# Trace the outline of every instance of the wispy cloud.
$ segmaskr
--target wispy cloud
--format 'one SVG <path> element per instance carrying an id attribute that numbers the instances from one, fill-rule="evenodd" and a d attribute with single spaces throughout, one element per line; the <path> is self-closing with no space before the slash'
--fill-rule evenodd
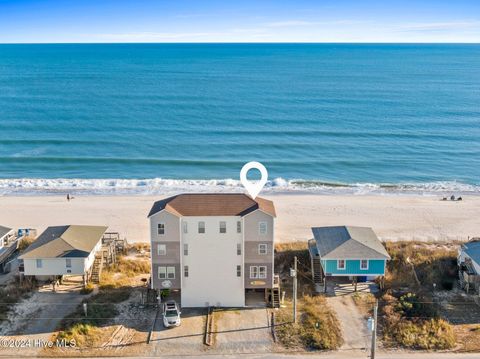
<path id="1" fill-rule="evenodd" d="M 480 21 L 453 21 L 451 22 L 441 22 L 423 23 L 409 24 L 400 26 L 399 31 L 412 32 L 427 32 L 444 31 L 461 30 L 476 29 L 480 30 Z"/>
<path id="2" fill-rule="evenodd" d="M 93 36 L 98 39 L 112 41 L 135 41 L 139 42 L 144 41 L 167 41 L 171 40 L 204 37 L 219 35 L 218 33 L 202 32 L 179 33 L 157 32 L 134 32 L 132 33 L 116 33 L 94 34 Z"/>
<path id="3" fill-rule="evenodd" d="M 300 20 L 288 20 L 284 21 L 270 22 L 265 24 L 266 27 L 283 27 L 302 26 L 309 26 L 316 25 L 319 23 L 317 22 L 306 21 Z"/>
<path id="4" fill-rule="evenodd" d="M 288 20 L 280 21 L 265 23 L 264 26 L 269 28 L 284 27 L 296 27 L 315 26 L 319 26 L 324 25 L 322 26 L 341 25 L 348 25 L 361 24 L 368 23 L 365 21 L 354 20 L 348 19 L 337 19 L 339 20 L 323 21 L 318 21 L 296 20 Z"/>

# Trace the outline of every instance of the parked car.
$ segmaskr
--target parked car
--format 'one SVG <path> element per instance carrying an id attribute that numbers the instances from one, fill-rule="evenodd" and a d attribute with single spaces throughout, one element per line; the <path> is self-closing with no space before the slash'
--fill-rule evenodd
<path id="1" fill-rule="evenodd" d="M 171 300 L 164 303 L 163 312 L 163 323 L 166 328 L 172 327 L 176 327 L 180 326 L 181 322 L 181 318 L 180 317 L 181 313 L 177 304 L 174 300 Z"/>

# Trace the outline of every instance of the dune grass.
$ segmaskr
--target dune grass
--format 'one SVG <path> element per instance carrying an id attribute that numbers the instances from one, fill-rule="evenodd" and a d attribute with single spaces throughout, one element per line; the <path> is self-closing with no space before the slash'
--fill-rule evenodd
<path id="1" fill-rule="evenodd" d="M 452 325 L 437 316 L 434 306 L 423 302 L 427 299 L 418 296 L 412 293 L 408 293 L 397 298 L 391 295 L 387 294 L 382 297 L 384 304 L 381 309 L 383 329 L 383 339 L 387 346 L 394 346 L 399 345 L 406 348 L 413 349 L 438 350 L 444 350 L 453 348 L 456 343 L 456 338 Z"/>
<path id="2" fill-rule="evenodd" d="M 292 303 L 290 302 L 283 308 L 276 312 L 276 331 L 279 341 L 287 348 L 293 348 L 311 350 L 334 350 L 339 348 L 343 342 L 340 325 L 336 316 L 327 304 L 326 299 L 322 296 L 312 297 L 306 296 L 299 301 L 299 314 L 297 324 L 293 323 Z"/>
<path id="3" fill-rule="evenodd" d="M 456 339 L 453 326 L 439 317 L 438 309 L 433 300 L 432 293 L 435 285 L 436 290 L 452 290 L 456 278 L 457 272 L 456 259 L 458 243 L 435 242 L 401 241 L 399 242 L 387 242 L 385 246 L 392 259 L 387 263 L 386 286 L 387 291 L 381 299 L 381 310 L 383 341 L 388 346 L 399 346 L 411 349 L 443 350 L 454 348 Z M 418 284 L 415 275 L 418 279 Z"/>
<path id="4" fill-rule="evenodd" d="M 97 340 L 101 335 L 101 327 L 107 325 L 113 318 L 119 314 L 115 305 L 128 299 L 130 295 L 130 291 L 125 288 L 117 288 L 103 291 L 83 301 L 81 305 L 72 313 L 63 319 L 60 325 L 61 329 L 57 335 L 57 339 L 75 340 L 77 346 L 82 347 L 91 347 L 97 345 Z M 87 304 L 87 317 L 85 314 L 83 304 Z"/>

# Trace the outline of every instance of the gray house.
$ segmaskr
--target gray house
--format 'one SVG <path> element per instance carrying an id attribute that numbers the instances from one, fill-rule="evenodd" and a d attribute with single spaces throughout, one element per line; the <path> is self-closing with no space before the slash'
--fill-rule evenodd
<path id="1" fill-rule="evenodd" d="M 326 282 L 328 277 L 346 277 L 352 280 L 356 284 L 359 278 L 368 280 L 385 275 L 386 262 L 390 257 L 383 245 L 371 228 L 367 227 L 343 226 L 335 226 L 331 227 L 316 227 L 311 229 L 315 238 L 309 241 L 309 250 L 311 259 L 312 271 L 315 283 L 323 286 L 326 291 Z"/>

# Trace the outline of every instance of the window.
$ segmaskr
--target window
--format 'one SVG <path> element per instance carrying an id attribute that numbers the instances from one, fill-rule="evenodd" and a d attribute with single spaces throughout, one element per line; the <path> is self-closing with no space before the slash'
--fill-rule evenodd
<path id="1" fill-rule="evenodd" d="M 188 244 L 184 244 L 183 248 L 183 252 L 184 256 L 187 256 L 189 251 L 188 246 Z"/>
<path id="2" fill-rule="evenodd" d="M 158 278 L 161 279 L 175 279 L 175 267 L 167 267 L 161 266 L 159 267 L 158 268 Z"/>
<path id="3" fill-rule="evenodd" d="M 175 279 L 175 267 L 167 267 L 167 278 L 170 279 Z"/>
<path id="4" fill-rule="evenodd" d="M 189 275 L 189 268 L 188 266 L 184 266 L 184 277 L 188 277 Z"/>
<path id="5" fill-rule="evenodd" d="M 259 274 L 258 278 L 261 279 L 266 279 L 267 277 L 267 267 L 265 266 L 259 266 Z"/>
<path id="6" fill-rule="evenodd" d="M 72 260 L 68 258 L 66 260 L 66 268 L 71 268 L 72 266 Z"/>
<path id="7" fill-rule="evenodd" d="M 369 265 L 369 261 L 367 260 L 361 260 L 360 269 L 364 270 L 368 270 Z"/>
<path id="8" fill-rule="evenodd" d="M 165 233 L 165 225 L 164 223 L 160 223 L 157 225 L 157 229 L 158 235 L 164 235 Z"/>
<path id="9" fill-rule="evenodd" d="M 259 222 L 259 234 L 262 235 L 266 235 L 267 233 L 267 222 Z"/>
<path id="10" fill-rule="evenodd" d="M 237 233 L 241 233 L 242 228 L 241 223 L 241 221 L 237 221 Z"/>
<path id="11" fill-rule="evenodd" d="M 242 245 L 243 244 L 239 243 L 237 245 L 237 255 L 241 255 L 242 253 Z"/>
<path id="12" fill-rule="evenodd" d="M 241 277 L 242 274 L 241 271 L 242 273 L 241 269 L 241 265 L 237 265 L 236 268 L 237 277 Z"/>
<path id="13" fill-rule="evenodd" d="M 258 267 L 256 266 L 250 266 L 250 278 L 252 279 L 254 279 L 258 278 Z"/>
<path id="14" fill-rule="evenodd" d="M 158 244 L 157 247 L 157 255 L 160 256 L 165 256 L 166 254 L 166 245 L 164 244 Z"/>
<path id="15" fill-rule="evenodd" d="M 183 233 L 188 233 L 188 222 L 185 222 L 184 220 L 183 225 Z"/>
<path id="16" fill-rule="evenodd" d="M 43 264 L 42 259 L 36 259 L 36 267 L 38 268 L 42 268 L 43 266 Z"/>
<path id="17" fill-rule="evenodd" d="M 199 222 L 198 223 L 198 233 L 203 234 L 205 233 L 205 222 L 201 221 Z"/>
<path id="18" fill-rule="evenodd" d="M 161 279 L 166 279 L 166 267 L 158 267 L 158 278 Z"/>
<path id="19" fill-rule="evenodd" d="M 267 253 L 267 244 L 259 244 L 258 247 L 258 254 L 261 255 L 266 255 Z"/>
<path id="20" fill-rule="evenodd" d="M 337 269 L 341 270 L 345 269 L 345 260 L 338 260 L 337 263 Z"/>
<path id="21" fill-rule="evenodd" d="M 250 278 L 253 279 L 266 279 L 267 277 L 267 267 L 265 266 L 250 266 Z"/>
<path id="22" fill-rule="evenodd" d="M 226 233 L 226 222 L 224 221 L 220 221 L 219 228 L 219 232 L 222 233 Z"/>

